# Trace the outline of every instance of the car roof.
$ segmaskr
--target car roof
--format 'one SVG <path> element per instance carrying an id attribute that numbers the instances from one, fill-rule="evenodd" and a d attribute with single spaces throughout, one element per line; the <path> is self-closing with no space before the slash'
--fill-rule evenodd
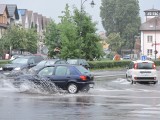
<path id="1" fill-rule="evenodd" d="M 52 62 L 53 60 L 53 62 L 63 60 L 61 61 L 65 61 L 66 60 L 58 59 L 46 59 L 44 60 L 43 60 L 40 62 L 44 61 L 48 62 Z"/>
<path id="2" fill-rule="evenodd" d="M 144 63 L 142 62 L 154 63 L 153 61 L 149 60 L 136 60 L 132 62 L 137 63 Z"/>
<path id="3" fill-rule="evenodd" d="M 50 67 L 63 66 L 80 66 L 82 65 L 78 65 L 66 64 L 56 64 L 52 65 L 48 65 L 44 67 Z"/>

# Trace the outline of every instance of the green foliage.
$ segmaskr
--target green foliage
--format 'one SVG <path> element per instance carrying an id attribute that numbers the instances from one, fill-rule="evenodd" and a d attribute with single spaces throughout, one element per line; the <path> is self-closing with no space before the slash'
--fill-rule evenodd
<path id="1" fill-rule="evenodd" d="M 26 40 L 26 45 L 27 43 L 26 48 L 26 50 L 32 53 L 36 53 L 37 51 L 37 44 L 38 36 L 35 32 L 35 29 L 28 29 L 25 34 Z"/>
<path id="2" fill-rule="evenodd" d="M 60 57 L 64 59 L 71 58 L 84 58 L 88 60 L 92 60 L 96 58 L 97 59 L 103 56 L 102 47 L 100 43 L 99 42 L 100 38 L 97 36 L 95 32 L 96 32 L 95 23 L 93 23 L 91 17 L 87 15 L 84 11 L 82 12 L 81 12 L 76 9 L 74 9 L 74 15 L 71 15 L 68 4 L 67 6 L 66 4 L 65 11 L 62 11 L 63 15 L 64 16 L 60 16 L 61 22 L 58 24 L 57 24 L 53 22 L 47 27 L 47 31 L 45 37 L 45 42 L 46 44 L 49 48 L 49 56 L 52 57 L 56 55 L 56 52 L 53 50 L 57 47 L 61 48 L 60 49 L 60 52 L 58 53 L 58 57 Z M 58 35 L 56 31 L 60 31 Z M 80 31 L 82 31 L 81 37 L 80 35 Z"/>
<path id="3" fill-rule="evenodd" d="M 59 37 L 57 25 L 54 21 L 51 21 L 47 27 L 46 29 L 45 36 L 45 40 L 44 40 L 46 45 L 47 45 L 49 50 L 48 54 L 51 58 L 52 57 L 57 54 L 54 52 L 54 50 L 56 47 L 60 47 L 60 44 L 58 40 L 59 40 Z"/>
<path id="4" fill-rule="evenodd" d="M 80 48 L 82 51 L 82 58 L 84 58 L 88 60 L 98 59 L 102 57 L 104 55 L 103 52 L 102 45 L 100 43 L 100 39 L 95 32 L 96 32 L 96 23 L 92 22 L 92 20 L 90 16 L 84 11 L 81 12 L 76 9 L 74 11 L 74 20 L 78 26 L 77 25 L 78 29 L 78 33 L 81 33 L 80 40 Z"/>
<path id="5" fill-rule="evenodd" d="M 0 60 L 0 67 L 1 67 L 6 64 L 10 63 L 10 60 Z"/>
<path id="6" fill-rule="evenodd" d="M 120 34 L 118 33 L 111 33 L 108 37 L 107 41 L 106 41 L 109 45 L 109 47 L 111 50 L 116 52 L 117 54 L 120 48 L 123 43 L 121 42 L 123 42 L 121 36 L 120 38 Z"/>
<path id="7" fill-rule="evenodd" d="M 139 13 L 139 4 L 138 0 L 102 0 L 102 5 L 100 9 L 101 9 L 100 15 L 102 19 L 102 22 L 103 26 L 107 33 L 107 35 L 110 35 L 112 33 L 119 33 L 119 34 L 121 38 L 122 43 L 120 47 L 118 48 L 120 49 L 125 46 L 127 48 L 133 48 L 134 46 L 134 36 L 138 34 L 139 27 L 141 23 Z"/>
<path id="8" fill-rule="evenodd" d="M 24 49 L 29 51 L 30 52 L 36 52 L 37 48 L 37 40 L 38 38 L 37 33 L 34 32 L 34 30 L 30 29 L 27 30 L 19 27 L 20 26 L 11 26 L 7 31 L 2 37 L 0 40 L 0 51 L 2 52 L 6 50 L 7 51 L 8 51 L 11 49 L 9 48 L 18 50 L 20 49 Z"/>
<path id="9" fill-rule="evenodd" d="M 127 66 L 127 64 L 128 66 L 131 61 L 90 61 L 88 62 L 92 70 L 93 69 L 99 69 L 112 68 L 116 68 L 120 67 L 123 68 Z"/>

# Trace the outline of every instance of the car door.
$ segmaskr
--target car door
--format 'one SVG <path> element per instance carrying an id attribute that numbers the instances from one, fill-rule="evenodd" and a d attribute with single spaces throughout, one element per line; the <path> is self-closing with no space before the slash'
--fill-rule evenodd
<path id="1" fill-rule="evenodd" d="M 54 77 L 52 78 L 52 82 L 53 80 L 55 84 L 61 88 L 66 88 L 68 81 L 70 78 L 70 69 L 66 66 L 58 66 L 55 68 Z"/>

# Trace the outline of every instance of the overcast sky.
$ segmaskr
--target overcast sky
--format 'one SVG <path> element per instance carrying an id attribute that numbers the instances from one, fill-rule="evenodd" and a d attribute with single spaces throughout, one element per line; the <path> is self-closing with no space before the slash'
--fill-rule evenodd
<path id="1" fill-rule="evenodd" d="M 26 9 L 31 10 L 34 12 L 39 12 L 37 13 L 44 15 L 42 16 L 50 17 L 56 21 L 57 23 L 60 21 L 58 17 L 59 16 L 64 15 L 61 13 L 64 9 L 67 2 L 72 10 L 73 6 L 75 6 L 80 9 L 80 1 L 82 0 L 0 0 L 0 4 L 17 4 L 19 10 L 20 9 Z M 100 12 L 101 0 L 94 0 L 94 1 L 96 5 L 92 8 L 90 5 L 90 2 L 93 0 L 87 0 L 83 5 L 86 11 L 92 16 L 93 20 L 94 21 L 98 22 L 98 23 L 97 27 L 98 31 L 104 31 L 104 30 L 101 23 Z M 154 7 L 156 9 L 160 9 L 160 0 L 139 0 L 140 4 L 140 15 L 142 18 L 142 22 L 144 19 L 144 10 L 150 9 Z"/>

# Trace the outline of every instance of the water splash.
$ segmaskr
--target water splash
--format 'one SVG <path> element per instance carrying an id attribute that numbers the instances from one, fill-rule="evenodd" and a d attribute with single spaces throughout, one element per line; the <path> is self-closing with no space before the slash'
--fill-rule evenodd
<path id="1" fill-rule="evenodd" d="M 36 79 L 35 81 L 31 81 L 27 79 L 19 79 L 18 82 L 20 83 L 15 83 L 15 82 L 12 84 L 17 85 L 15 86 L 18 90 L 19 88 L 19 92 L 36 93 L 43 94 L 55 94 L 64 93 L 66 92 L 56 86 L 54 83 L 47 79 L 40 79 L 34 78 Z M 18 85 L 18 88 L 17 86 Z"/>
<path id="2" fill-rule="evenodd" d="M 25 92 L 29 93 L 33 94 L 31 93 L 46 94 L 60 94 L 65 93 L 67 92 L 59 88 L 52 82 L 48 79 L 43 79 L 45 78 L 41 79 L 35 78 L 38 82 L 38 84 L 33 81 L 31 81 L 27 79 L 20 79 L 17 81 L 15 81 L 15 78 L 18 77 L 18 76 L 23 74 L 24 75 L 29 74 L 24 72 L 26 71 L 19 72 L 15 72 L 16 71 L 12 72 L 9 72 L 11 73 L 4 75 L 6 74 L 0 74 L 0 90 L 4 90 L 16 92 Z"/>

